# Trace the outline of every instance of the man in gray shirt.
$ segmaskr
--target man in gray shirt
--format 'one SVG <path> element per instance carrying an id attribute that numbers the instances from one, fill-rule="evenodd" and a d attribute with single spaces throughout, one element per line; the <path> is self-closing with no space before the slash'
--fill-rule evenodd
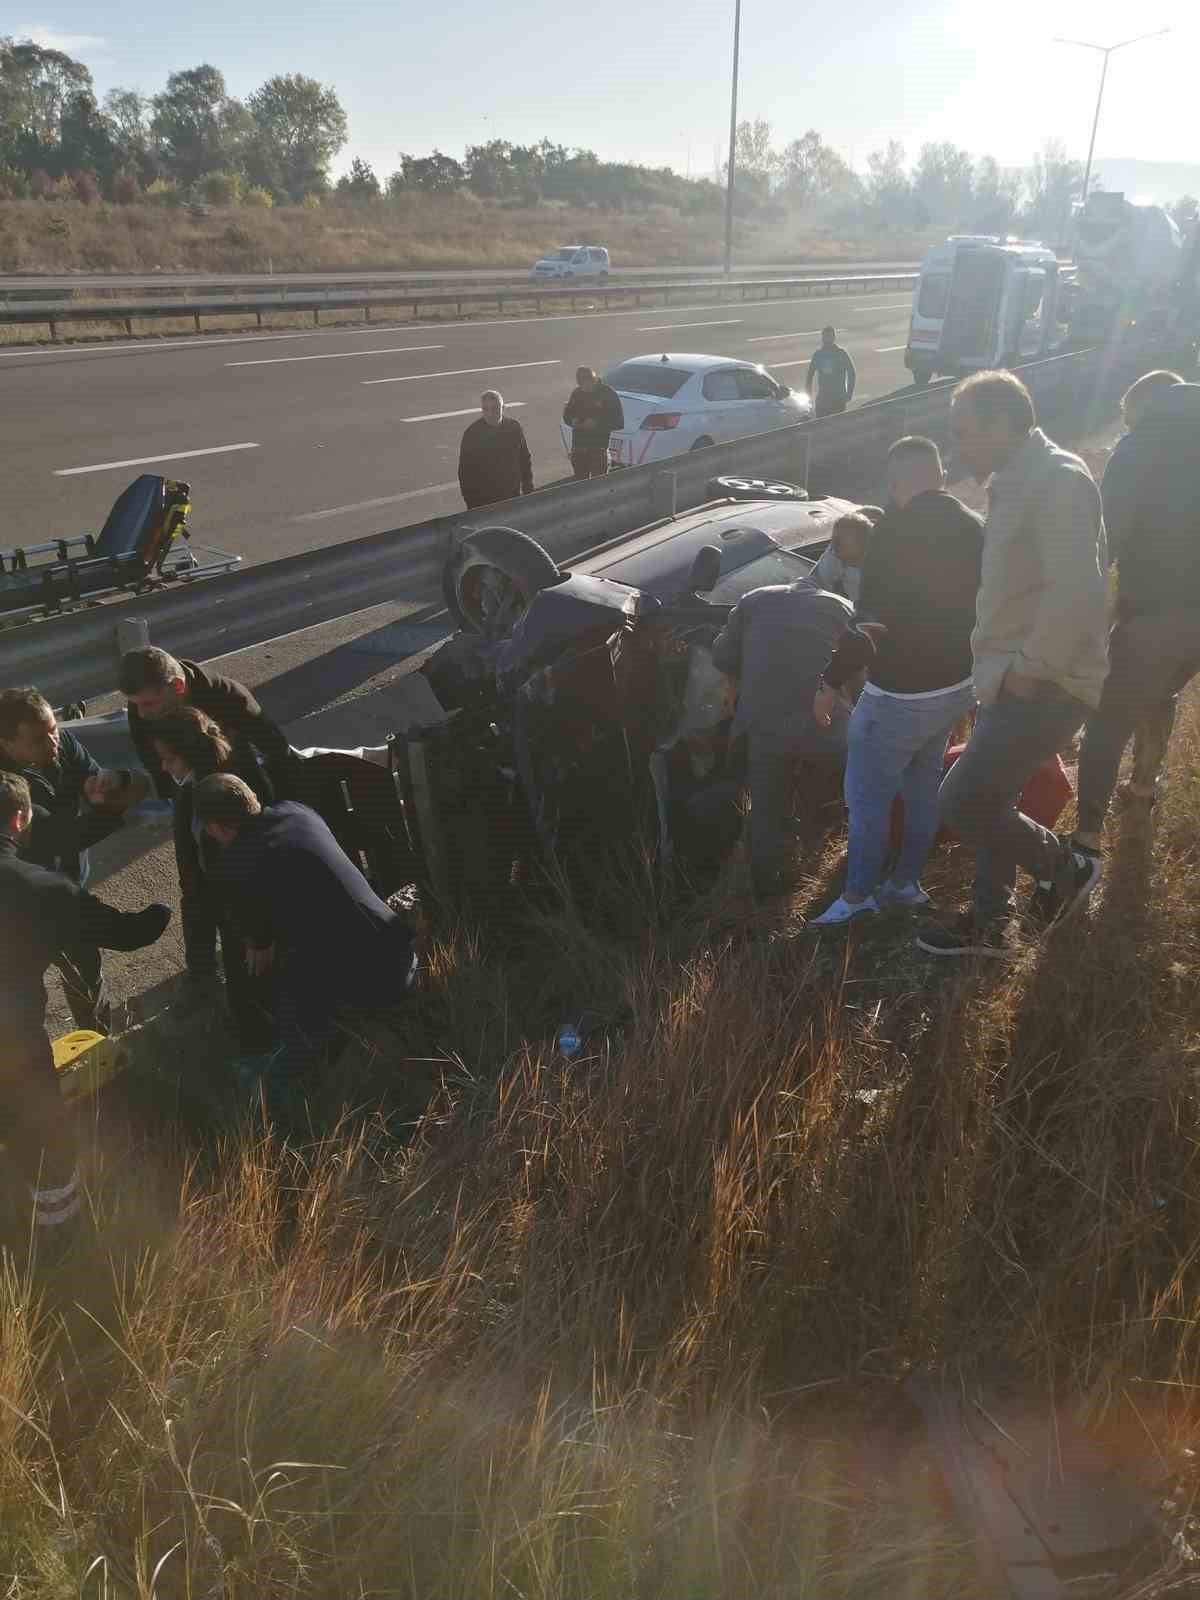
<path id="1" fill-rule="evenodd" d="M 968 745 L 941 785 L 938 817 L 977 853 L 973 906 L 957 923 L 919 934 L 918 947 L 934 956 L 1006 956 L 1011 953 L 1016 872 L 1022 866 L 1042 887 L 1047 905 L 1042 921 L 1062 917 L 1085 901 L 1100 876 L 1099 863 L 1020 812 L 1016 800 L 1031 773 L 1070 741 L 1100 698 L 1107 670 L 1105 537 L 1099 492 L 1084 461 L 1057 446 L 1037 427 L 1032 397 L 1016 375 L 1001 371 L 979 373 L 959 384 L 952 403 L 951 432 L 957 461 L 989 490 L 980 583 L 971 646 L 978 717 Z"/>
<path id="2" fill-rule="evenodd" d="M 730 739 L 745 735 L 751 807 L 749 841 L 752 878 L 756 895 L 767 896 L 785 885 L 784 867 L 795 767 L 802 759 L 839 769 L 845 763 L 847 715 L 843 710 L 828 728 L 818 727 L 812 715 L 813 699 L 828 657 L 849 625 L 854 610 L 848 601 L 805 579 L 789 585 L 770 586 L 750 591 L 737 603 L 712 648 L 714 665 L 738 682 L 738 703 Z"/>

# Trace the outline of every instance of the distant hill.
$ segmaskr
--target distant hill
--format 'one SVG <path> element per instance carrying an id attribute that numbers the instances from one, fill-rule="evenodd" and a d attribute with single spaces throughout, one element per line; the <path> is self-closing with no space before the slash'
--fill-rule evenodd
<path id="1" fill-rule="evenodd" d="M 1096 157 L 1092 186 L 1123 192 L 1127 199 L 1135 203 L 1173 203 L 1187 194 L 1200 198 L 1200 164 L 1146 161 L 1122 158 Z"/>

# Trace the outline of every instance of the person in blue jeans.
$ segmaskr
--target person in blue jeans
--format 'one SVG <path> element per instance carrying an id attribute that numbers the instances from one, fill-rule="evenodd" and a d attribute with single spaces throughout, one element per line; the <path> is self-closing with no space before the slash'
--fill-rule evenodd
<path id="1" fill-rule="evenodd" d="M 917 946 L 934 957 L 1009 956 L 1019 934 L 1014 917 L 1017 868 L 1034 877 L 1046 914 L 1035 917 L 1042 925 L 1059 920 L 1084 904 L 1101 875 L 1100 860 L 1022 814 L 1017 801 L 1030 774 L 1072 739 L 1100 698 L 1107 673 L 1107 554 L 1100 493 L 1084 461 L 1057 446 L 1037 427 L 1032 397 L 1015 374 L 1001 371 L 978 373 L 960 383 L 952 401 L 950 431 L 959 465 L 989 489 L 981 579 L 972 644 L 973 676 L 980 709 L 969 743 L 942 783 L 938 818 L 977 853 L 972 906 L 954 923 L 920 932 Z"/>
<path id="2" fill-rule="evenodd" d="M 868 679 L 850 718 L 845 786 L 849 828 L 846 882 L 842 893 L 810 926 L 831 927 L 886 907 L 913 907 L 929 904 L 918 878 L 936 836 L 938 796 L 948 735 L 975 703 L 970 642 L 981 570 L 982 520 L 944 490 L 945 477 L 937 444 L 926 438 L 906 437 L 889 451 L 887 478 L 889 509 L 875 529 L 864 560 L 855 628 L 840 641 L 824 671 L 813 707 L 815 720 L 824 727 L 845 697 L 845 685 L 866 666 Z M 889 843 L 891 811 L 897 794 L 904 803 L 904 836 L 889 878 L 881 883 Z"/>

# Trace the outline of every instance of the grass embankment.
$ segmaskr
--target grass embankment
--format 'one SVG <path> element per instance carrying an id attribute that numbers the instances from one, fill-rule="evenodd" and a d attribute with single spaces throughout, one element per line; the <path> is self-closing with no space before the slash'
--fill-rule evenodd
<path id="1" fill-rule="evenodd" d="M 1170 792 L 1153 819 L 1114 818 L 1109 875 L 1088 917 L 997 973 L 919 959 L 904 920 L 882 919 L 857 939 L 784 937 L 837 870 L 843 843 L 836 804 L 798 845 L 808 881 L 794 902 L 755 916 L 736 862 L 711 894 L 670 917 L 645 882 L 588 908 L 531 911 L 492 941 L 458 930 L 432 945 L 425 984 L 399 1039 L 359 1053 L 302 1132 L 192 1144 L 161 1129 L 133 1147 L 101 1129 L 89 1169 L 95 1239 L 63 1267 L 31 1283 L 10 1265 L 0 1279 L 0 1569 L 10 1596 L 389 1596 L 439 1600 L 978 1596 L 979 1577 L 920 1440 L 896 1426 L 894 1381 L 915 1363 L 1012 1356 L 1115 1445 L 1130 1470 L 1158 1485 L 1182 1467 L 1170 1532 L 1190 1514 L 1189 1450 L 1200 1446 L 1200 1140 L 1198 952 L 1200 948 L 1200 719 L 1193 701 L 1177 729 Z M 554 1057 L 555 1025 L 589 1007 L 605 1018 L 572 1063 Z M 966 884 L 961 852 L 941 851 L 928 880 L 944 903 Z M 201 1032 L 188 1042 L 189 1073 L 218 1075 L 222 1042 Z M 1172 1554 L 1153 1583 L 1122 1594 L 1163 1594 L 1185 1571 Z M 337 1119 L 342 1096 L 385 1110 Z"/>
<path id="2" fill-rule="evenodd" d="M 463 195 L 447 197 L 409 195 L 371 205 L 215 210 L 198 217 L 183 208 L 25 201 L 0 202 L 0 273 L 115 272 L 313 272 L 485 268 L 525 270 L 546 249 L 579 241 L 605 243 L 617 267 L 711 265 L 723 258 L 722 216 L 688 217 L 665 206 L 642 213 L 609 213 L 552 206 L 512 209 Z M 853 236 L 797 222 L 782 224 L 738 223 L 735 258 L 744 263 L 916 259 L 928 242 L 926 235 L 870 231 Z"/>

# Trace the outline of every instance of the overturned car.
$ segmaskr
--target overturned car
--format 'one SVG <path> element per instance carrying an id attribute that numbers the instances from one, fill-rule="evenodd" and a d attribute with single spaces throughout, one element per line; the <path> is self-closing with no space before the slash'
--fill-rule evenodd
<path id="1" fill-rule="evenodd" d="M 706 505 L 603 546 L 563 570 L 539 544 L 511 528 L 482 528 L 467 535 L 451 554 L 442 577 L 446 604 L 459 628 L 423 665 L 420 702 L 411 722 L 391 740 L 391 757 L 417 877 L 446 905 L 469 903 L 499 893 L 523 867 L 553 865 L 585 886 L 603 859 L 628 849 L 649 850 L 662 868 L 699 864 L 730 841 L 713 814 L 730 815 L 739 782 L 729 739 L 736 687 L 712 665 L 711 645 L 733 605 L 751 589 L 808 577 L 850 502 L 832 498 L 810 499 L 790 485 L 718 478 Z"/>

